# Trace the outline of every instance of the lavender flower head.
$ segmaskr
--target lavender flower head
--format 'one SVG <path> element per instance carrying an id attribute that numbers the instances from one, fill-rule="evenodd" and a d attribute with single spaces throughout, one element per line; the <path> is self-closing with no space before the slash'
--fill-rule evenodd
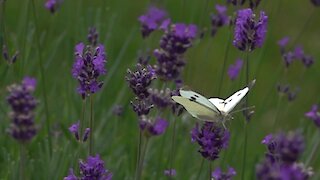
<path id="1" fill-rule="evenodd" d="M 243 60 L 239 59 L 237 59 L 235 63 L 229 66 L 228 73 L 229 78 L 233 81 L 234 80 L 238 77 L 240 71 L 243 65 Z"/>
<path id="2" fill-rule="evenodd" d="M 180 23 L 178 23 L 170 26 L 165 32 L 160 41 L 160 48 L 154 50 L 154 55 L 157 59 L 157 63 L 155 67 L 156 74 L 163 80 L 169 81 L 170 80 L 174 80 L 178 78 L 185 64 L 185 62 L 182 55 L 192 46 L 192 42 L 195 38 L 197 34 L 197 26 L 192 24 L 188 25 Z"/>
<path id="3" fill-rule="evenodd" d="M 135 71 L 134 72 L 129 69 L 127 70 L 127 74 L 126 79 L 129 85 L 129 86 L 137 97 L 140 99 L 144 99 L 148 97 L 149 95 L 148 88 L 151 84 L 152 80 L 154 80 L 156 77 L 154 69 L 149 65 L 147 67 L 143 67 L 141 64 L 137 64 L 136 67 L 137 70 Z"/>
<path id="4" fill-rule="evenodd" d="M 262 10 L 260 13 L 260 18 L 257 20 L 255 20 L 255 15 L 251 9 L 244 9 L 238 11 L 236 21 L 234 35 L 234 39 L 233 43 L 235 47 L 242 51 L 252 51 L 256 48 L 258 47 L 262 47 L 263 43 L 264 43 L 267 30 L 267 24 L 268 18 Z"/>
<path id="5" fill-rule="evenodd" d="M 111 180 L 112 178 L 112 174 L 109 170 L 105 169 L 104 162 L 100 157 L 101 156 L 97 155 L 95 156 L 89 156 L 86 161 L 84 161 L 80 160 L 79 163 L 80 173 L 80 177 L 76 177 L 74 174 L 72 168 L 69 172 L 69 175 L 63 179 L 66 180 L 73 180 L 74 178 L 84 180 Z"/>
<path id="6" fill-rule="evenodd" d="M 262 142 L 264 144 L 267 146 L 268 152 L 266 153 L 265 160 L 261 163 L 256 166 L 256 171 L 257 179 L 265 180 L 272 179 L 286 180 L 290 179 L 301 180 L 305 180 L 309 179 L 312 175 L 312 168 L 307 168 L 302 164 L 296 162 L 301 155 L 304 149 L 304 140 L 302 134 L 298 131 L 294 132 L 284 133 L 279 133 L 275 135 L 270 134 L 265 137 Z"/>
<path id="7" fill-rule="evenodd" d="M 141 130 L 142 131 L 143 131 L 145 136 L 147 137 L 156 136 L 163 134 L 167 128 L 169 124 L 166 120 L 159 117 L 158 117 L 154 120 L 150 118 L 145 117 L 147 116 L 141 116 L 139 120 L 139 126 Z"/>
<path id="8" fill-rule="evenodd" d="M 165 90 L 151 89 L 151 87 L 148 91 L 150 95 L 150 97 L 152 104 L 153 104 L 160 109 L 162 109 L 162 110 L 170 106 L 175 102 L 172 101 L 171 94 L 171 90 L 169 88 L 163 89 Z"/>
<path id="9" fill-rule="evenodd" d="M 80 139 L 80 123 L 78 120 L 78 122 L 71 125 L 68 129 L 75 137 L 78 142 Z M 88 139 L 90 132 L 90 128 L 86 128 L 82 138 L 82 142 L 84 142 Z"/>
<path id="10" fill-rule="evenodd" d="M 175 177 L 176 175 L 176 170 L 174 169 L 168 169 L 164 171 L 165 176 L 171 177 Z"/>
<path id="11" fill-rule="evenodd" d="M 149 7 L 148 12 L 147 10 L 146 14 L 140 16 L 138 19 L 141 24 L 141 30 L 143 38 L 147 37 L 151 34 L 150 33 L 159 28 L 164 24 L 168 23 L 167 14 L 165 11 L 156 7 L 152 6 L 153 7 Z"/>
<path id="12" fill-rule="evenodd" d="M 316 104 L 312 106 L 310 111 L 306 113 L 305 114 L 306 117 L 310 119 L 315 123 L 317 127 L 320 127 L 320 115 L 319 108 L 317 104 Z"/>
<path id="13" fill-rule="evenodd" d="M 314 6 L 320 6 L 320 0 L 311 0 L 311 2 L 312 2 Z"/>
<path id="14" fill-rule="evenodd" d="M 26 142 L 30 140 L 35 136 L 36 132 L 36 127 L 34 123 L 34 111 L 38 103 L 38 101 L 33 97 L 32 93 L 34 92 L 36 85 L 36 79 L 29 77 L 25 77 L 20 84 L 15 84 L 11 85 L 7 88 L 9 93 L 7 97 L 7 101 L 10 106 L 12 110 L 9 115 L 12 120 L 8 131 L 12 137 L 21 142 Z"/>
<path id="15" fill-rule="evenodd" d="M 235 168 L 229 167 L 227 172 L 222 172 L 221 168 L 217 167 L 219 168 L 217 168 L 212 172 L 211 177 L 215 180 L 232 180 L 232 177 L 236 175 L 236 171 L 233 169 Z"/>
<path id="16" fill-rule="evenodd" d="M 89 32 L 87 36 L 88 42 L 93 46 L 97 46 L 98 40 L 99 35 L 95 27 L 90 27 L 89 30 Z"/>
<path id="17" fill-rule="evenodd" d="M 199 152 L 200 152 L 203 157 L 207 159 L 212 161 L 218 158 L 219 154 L 222 149 L 226 149 L 228 146 L 230 135 L 229 131 L 227 130 L 226 130 L 217 123 L 213 122 L 205 122 L 200 130 L 197 123 L 195 127 L 191 132 L 191 138 L 192 142 L 197 142 L 200 146 Z"/>
<path id="18" fill-rule="evenodd" d="M 72 70 L 72 74 L 74 78 L 78 80 L 79 84 L 77 90 L 80 95 L 84 98 L 93 94 L 100 90 L 104 82 L 98 80 L 99 76 L 106 74 L 105 65 L 106 61 L 106 56 L 103 44 L 100 44 L 96 47 L 90 46 L 85 47 L 84 43 L 78 43 L 75 48 L 75 61 Z"/>
<path id="19" fill-rule="evenodd" d="M 217 4 L 215 8 L 217 12 L 217 14 L 211 14 L 211 24 L 212 26 L 211 35 L 214 36 L 219 28 L 224 26 L 229 25 L 230 21 L 230 19 L 228 15 L 226 13 L 227 9 L 226 6 L 218 5 Z"/>
<path id="20" fill-rule="evenodd" d="M 61 4 L 63 0 L 47 0 L 45 4 L 45 8 L 49 10 L 51 13 L 55 13 L 57 9 L 58 9 Z"/>

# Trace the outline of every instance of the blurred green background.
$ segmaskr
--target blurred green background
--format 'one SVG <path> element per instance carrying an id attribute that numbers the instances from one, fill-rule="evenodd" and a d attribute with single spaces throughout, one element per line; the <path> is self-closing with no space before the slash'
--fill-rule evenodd
<path id="1" fill-rule="evenodd" d="M 228 52 L 227 67 L 238 58 L 244 58 L 245 54 L 237 50 L 232 44 L 233 29 L 225 27 L 219 30 L 214 38 L 210 37 L 210 13 L 215 12 L 214 4 L 225 4 L 225 1 L 202 0 L 171 0 L 145 1 L 113 0 L 71 1 L 65 0 L 54 15 L 44 9 L 44 1 L 35 0 L 35 12 L 31 0 L 7 0 L 1 7 L 1 46 L 6 43 L 11 54 L 15 50 L 19 50 L 20 56 L 15 64 L 8 66 L 3 58 L 0 59 L 0 121 L 1 134 L 0 163 L 0 179 L 17 179 L 19 163 L 19 144 L 5 132 L 10 122 L 8 116 L 9 108 L 5 100 L 7 95 L 6 86 L 15 82 L 20 82 L 25 75 L 35 76 L 38 80 L 36 95 L 40 102 L 35 120 L 39 125 L 39 133 L 28 146 L 28 157 L 27 174 L 30 179 L 62 179 L 71 167 L 76 168 L 79 156 L 77 143 L 67 129 L 74 122 L 80 118 L 82 100 L 75 90 L 77 83 L 71 76 L 71 68 L 74 61 L 74 47 L 77 42 L 86 41 L 89 26 L 95 26 L 99 33 L 99 39 L 106 47 L 108 62 L 106 66 L 109 73 L 105 76 L 103 90 L 95 95 L 94 107 L 95 111 L 95 152 L 99 153 L 106 163 L 106 167 L 112 171 L 115 179 L 134 179 L 138 134 L 137 118 L 130 105 L 133 95 L 124 79 L 128 68 L 133 68 L 139 56 L 152 53 L 152 50 L 159 46 L 160 32 L 155 32 L 146 40 L 142 39 L 137 18 L 146 11 L 147 7 L 152 4 L 166 9 L 174 22 L 193 23 L 206 32 L 204 38 L 196 40 L 193 47 L 186 54 L 187 64 L 183 73 L 183 79 L 189 87 L 209 97 L 216 96 L 227 46 L 231 46 Z M 305 161 L 319 137 L 318 130 L 311 121 L 304 118 L 304 113 L 309 110 L 312 104 L 319 102 L 319 90 L 320 26 L 320 9 L 313 7 L 310 1 L 291 0 L 263 1 L 257 10 L 264 10 L 269 17 L 268 33 L 264 46 L 250 54 L 250 79 L 257 79 L 256 85 L 249 94 L 250 104 L 255 106 L 255 114 L 248 127 L 248 154 L 246 162 L 246 179 L 255 179 L 255 164 L 261 160 L 266 150 L 260 142 L 265 135 L 282 130 L 303 129 L 306 141 L 306 149 L 301 161 Z M 169 121 L 177 117 L 177 134 L 174 167 L 177 171 L 177 179 L 195 179 L 200 169 L 202 158 L 197 151 L 199 145 L 190 143 L 190 132 L 196 121 L 186 113 L 181 117 L 167 116 Z M 163 170 L 167 168 L 171 143 L 172 125 L 164 135 L 152 138 L 145 161 L 143 179 L 164 179 Z M 243 129 L 244 123 L 242 115 L 238 112 L 230 125 L 231 136 L 229 148 L 221 153 L 221 158 L 213 162 L 213 167 L 221 166 L 225 168 L 229 165 L 235 168 L 238 174 L 234 179 L 240 179 L 241 173 L 244 133 Z M 305 69 L 301 63 L 294 63 L 286 72 L 276 41 L 285 36 L 291 37 L 295 44 L 290 44 L 291 48 L 299 43 L 304 47 L 305 53 L 313 55 L 316 61 L 311 68 Z M 41 56 L 44 64 L 49 113 L 51 124 L 53 144 L 53 155 L 50 160 L 45 123 L 46 119 L 40 79 L 39 59 L 38 52 Z M 276 83 L 288 83 L 294 87 L 298 85 L 301 89 L 296 100 L 290 104 L 285 98 L 280 99 L 276 89 Z M 244 74 L 234 82 L 230 81 L 225 72 L 220 96 L 224 98 L 245 86 Z M 116 104 L 124 105 L 124 115 L 120 117 L 112 116 L 112 107 Z M 320 159 L 314 159 L 311 164 L 316 172 L 320 167 Z M 207 160 L 202 170 L 201 179 L 207 178 Z M 278 126 L 274 129 L 272 124 L 278 113 Z M 228 12 L 231 16 L 235 8 L 230 6 Z M 34 11 L 39 22 L 35 23 Z M 38 37 L 40 42 L 40 47 L 36 46 Z M 318 171 L 313 179 L 319 178 Z M 153 56 L 152 63 L 156 62 Z M 82 160 L 86 157 L 83 153 Z"/>

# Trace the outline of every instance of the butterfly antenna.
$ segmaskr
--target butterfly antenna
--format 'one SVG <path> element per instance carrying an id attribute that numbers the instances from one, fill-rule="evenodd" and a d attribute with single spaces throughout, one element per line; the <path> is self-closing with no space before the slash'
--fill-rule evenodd
<path id="1" fill-rule="evenodd" d="M 234 111 L 228 114 L 231 115 L 232 115 L 232 114 L 244 111 L 251 109 L 254 109 L 255 107 L 256 106 L 252 106 L 248 107 L 245 107 L 238 110 Z"/>

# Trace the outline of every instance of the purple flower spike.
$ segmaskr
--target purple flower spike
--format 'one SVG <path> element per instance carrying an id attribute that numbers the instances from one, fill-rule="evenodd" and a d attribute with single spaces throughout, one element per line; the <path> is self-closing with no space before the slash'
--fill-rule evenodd
<path id="1" fill-rule="evenodd" d="M 217 4 L 216 7 L 217 14 L 211 14 L 211 24 L 212 26 L 211 35 L 214 36 L 219 28 L 224 26 L 229 25 L 230 21 L 230 17 L 226 14 L 227 9 L 226 6 L 218 5 Z"/>
<path id="2" fill-rule="evenodd" d="M 25 77 L 21 84 L 14 84 L 7 87 L 9 94 L 7 97 L 7 101 L 10 106 L 12 110 L 9 114 L 9 116 L 12 121 L 8 130 L 11 136 L 17 140 L 21 142 L 27 142 L 31 140 L 36 134 L 36 127 L 34 123 L 34 111 L 38 103 L 38 101 L 33 97 L 32 92 L 35 90 L 36 80 L 30 77 Z"/>
<path id="3" fill-rule="evenodd" d="M 81 141 L 85 142 L 86 142 L 86 141 L 88 138 L 90 134 L 90 128 L 86 128 L 83 136 L 83 140 Z"/>
<path id="4" fill-rule="evenodd" d="M 290 38 L 288 37 L 284 37 L 278 41 L 277 44 L 280 46 L 281 50 L 281 54 L 283 54 L 285 50 L 285 48 L 289 42 L 290 40 Z"/>
<path id="5" fill-rule="evenodd" d="M 310 111 L 306 113 L 305 114 L 306 117 L 310 119 L 315 123 L 317 127 L 320 127 L 320 115 L 319 108 L 317 104 L 316 104 L 312 106 Z"/>
<path id="6" fill-rule="evenodd" d="M 94 156 L 89 156 L 86 161 L 82 161 L 82 160 L 79 161 L 80 177 L 75 176 L 72 169 L 69 171 L 69 175 L 63 179 L 66 180 L 111 180 L 112 178 L 112 174 L 109 170 L 105 169 L 104 162 L 100 157 L 101 156 L 98 155 Z"/>
<path id="7" fill-rule="evenodd" d="M 150 33 L 159 28 L 159 29 L 163 29 L 164 28 L 170 24 L 170 20 L 167 19 L 167 15 L 166 11 L 163 10 L 156 7 L 149 7 L 149 8 L 146 14 L 140 16 L 138 19 L 141 24 L 141 30 L 143 38 L 149 37 Z"/>
<path id="8" fill-rule="evenodd" d="M 142 131 L 144 131 L 145 136 L 149 137 L 152 136 L 157 136 L 163 134 L 167 128 L 169 124 L 166 120 L 159 117 L 154 120 L 153 119 L 149 119 L 145 116 L 142 116 L 139 121 L 139 126 Z"/>
<path id="9" fill-rule="evenodd" d="M 312 2 L 314 6 L 320 6 L 320 0 L 311 0 L 311 2 Z"/>
<path id="10" fill-rule="evenodd" d="M 73 77 L 78 80 L 79 84 L 77 90 L 80 95 L 84 98 L 90 95 L 95 93 L 101 89 L 103 82 L 98 80 L 99 76 L 106 74 L 105 65 L 106 61 L 107 63 L 104 47 L 101 43 L 97 47 L 90 45 L 86 47 L 83 43 L 78 43 L 75 48 L 75 61 L 73 65 L 72 72 Z"/>
<path id="11" fill-rule="evenodd" d="M 199 152 L 200 152 L 203 157 L 207 159 L 212 161 L 218 158 L 219 154 L 222 149 L 226 149 L 228 146 L 230 135 L 229 131 L 226 130 L 218 124 L 214 122 L 205 122 L 200 131 L 198 128 L 198 124 L 191 132 L 191 138 L 193 142 L 197 142 L 200 146 Z"/>
<path id="12" fill-rule="evenodd" d="M 238 11 L 236 21 L 234 35 L 234 39 L 233 43 L 235 47 L 242 51 L 251 51 L 258 47 L 262 47 L 263 43 L 264 43 L 267 30 L 267 24 L 268 18 L 263 11 L 260 12 L 260 16 L 259 20 L 255 20 L 255 15 L 251 9 L 244 9 Z"/>
<path id="13" fill-rule="evenodd" d="M 235 172 L 234 168 L 230 167 L 228 168 L 228 172 L 222 172 L 221 168 L 217 167 L 219 168 L 217 168 L 213 171 L 211 176 L 213 176 L 211 177 L 215 179 L 213 180 L 232 180 L 232 177 L 236 175 L 236 170 Z"/>
<path id="14" fill-rule="evenodd" d="M 164 171 L 164 175 L 170 177 L 175 177 L 176 175 L 176 170 L 174 169 L 168 169 Z"/>
<path id="15" fill-rule="evenodd" d="M 235 64 L 230 65 L 228 70 L 228 74 L 229 78 L 233 81 L 234 80 L 238 77 L 240 71 L 243 65 L 243 60 L 239 59 L 237 59 L 235 63 Z"/>
<path id="16" fill-rule="evenodd" d="M 79 139 L 79 131 L 80 123 L 78 122 L 73 124 L 69 127 L 69 131 L 73 134 L 74 134 L 75 137 L 78 141 Z"/>
<path id="17" fill-rule="evenodd" d="M 45 8 L 49 10 L 52 14 L 55 13 L 57 9 L 58 9 L 61 4 L 63 0 L 47 0 L 45 4 Z"/>

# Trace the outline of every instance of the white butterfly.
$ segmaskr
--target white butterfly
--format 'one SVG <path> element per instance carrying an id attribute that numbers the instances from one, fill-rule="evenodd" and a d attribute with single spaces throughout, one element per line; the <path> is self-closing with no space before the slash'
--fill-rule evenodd
<path id="1" fill-rule="evenodd" d="M 186 90 L 180 89 L 180 96 L 172 96 L 172 99 L 176 102 L 180 104 L 194 117 L 201 120 L 208 121 L 216 121 L 221 120 L 223 124 L 227 116 L 231 116 L 229 114 L 239 102 L 243 99 L 255 82 L 255 80 L 247 87 L 238 91 L 225 100 L 217 98 L 210 98 L 208 99 L 198 93 L 194 92 L 190 90 Z"/>

